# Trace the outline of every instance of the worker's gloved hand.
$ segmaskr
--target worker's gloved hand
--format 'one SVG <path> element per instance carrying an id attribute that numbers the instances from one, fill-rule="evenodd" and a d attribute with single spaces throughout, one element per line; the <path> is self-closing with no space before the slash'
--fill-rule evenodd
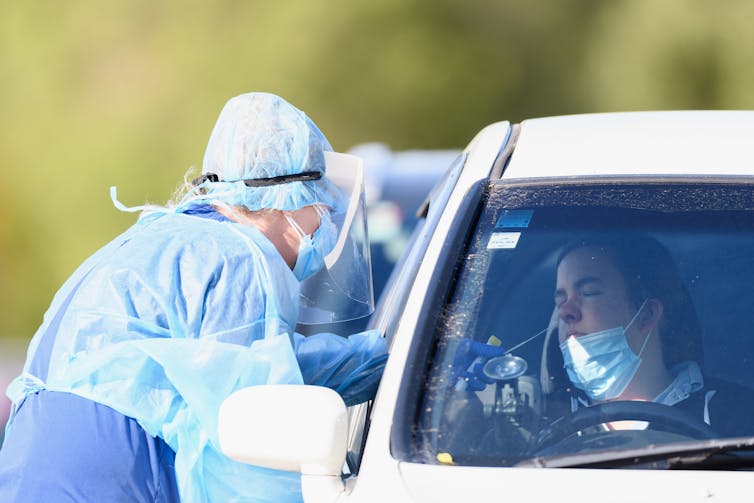
<path id="1" fill-rule="evenodd" d="M 503 348 L 499 346 L 474 341 L 470 339 L 462 339 L 457 348 L 452 367 L 451 374 L 451 378 L 456 390 L 461 391 L 465 390 L 478 391 L 483 390 L 486 386 L 494 381 L 483 374 L 482 369 L 487 360 L 504 354 Z"/>

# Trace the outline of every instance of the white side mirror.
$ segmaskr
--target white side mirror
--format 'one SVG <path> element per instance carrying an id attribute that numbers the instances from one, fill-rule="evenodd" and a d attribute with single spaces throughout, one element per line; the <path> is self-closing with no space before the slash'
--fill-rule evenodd
<path id="1" fill-rule="evenodd" d="M 335 391 L 325 387 L 305 385 L 260 385 L 242 389 L 234 393 L 223 402 L 219 412 L 218 423 L 220 447 L 225 454 L 234 460 L 263 467 L 282 470 L 300 472 L 304 475 L 335 477 L 342 491 L 341 471 L 345 461 L 347 448 L 348 418 L 345 403 Z"/>

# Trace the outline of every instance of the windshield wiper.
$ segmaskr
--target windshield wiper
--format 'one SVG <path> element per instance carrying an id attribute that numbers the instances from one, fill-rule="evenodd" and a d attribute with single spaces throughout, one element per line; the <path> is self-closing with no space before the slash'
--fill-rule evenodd
<path id="1" fill-rule="evenodd" d="M 532 458 L 520 462 L 515 466 L 524 467 L 614 468 L 679 469 L 709 469 L 726 470 L 748 468 L 754 468 L 754 437 L 731 438 L 666 444 L 653 444 L 645 447 L 632 449 L 615 449 L 605 451 Z"/>

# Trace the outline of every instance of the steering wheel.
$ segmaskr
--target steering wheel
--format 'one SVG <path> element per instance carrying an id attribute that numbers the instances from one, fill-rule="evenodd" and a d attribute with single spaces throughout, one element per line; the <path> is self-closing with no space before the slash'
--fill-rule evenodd
<path id="1" fill-rule="evenodd" d="M 683 411 L 670 406 L 651 402 L 635 401 L 615 401 L 598 404 L 588 407 L 582 408 L 554 423 L 543 433 L 538 444 L 538 450 L 546 448 L 566 439 L 587 428 L 610 422 L 628 420 L 649 422 L 651 429 L 675 433 L 693 439 L 701 440 L 715 438 L 716 434 L 709 425 L 689 415 Z"/>

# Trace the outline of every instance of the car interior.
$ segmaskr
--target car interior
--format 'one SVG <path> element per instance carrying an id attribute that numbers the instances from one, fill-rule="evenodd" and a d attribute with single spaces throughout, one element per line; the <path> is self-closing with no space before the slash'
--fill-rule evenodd
<path id="1" fill-rule="evenodd" d="M 582 234 L 605 232 L 640 232 L 656 238 L 670 252 L 692 301 L 701 327 L 704 358 L 701 364 L 705 378 L 719 379 L 754 390 L 754 337 L 749 333 L 754 324 L 754 216 L 747 204 L 734 207 L 741 198 L 731 197 L 713 202 L 687 197 L 688 206 L 679 203 L 671 212 L 665 205 L 672 194 L 614 187 L 612 200 L 608 190 L 599 200 L 580 197 L 585 193 L 572 191 L 543 205 L 543 195 L 512 197 L 510 193 L 493 191 L 481 215 L 447 305 L 445 324 L 438 329 L 438 351 L 428 384 L 446 383 L 452 344 L 442 345 L 458 335 L 486 343 L 494 335 L 511 355 L 525 361 L 525 372 L 493 382 L 480 392 L 459 394 L 449 386 L 427 386 L 424 403 L 426 412 L 419 419 L 420 444 L 427 459 L 438 453 L 451 453 L 455 461 L 476 465 L 512 465 L 535 455 L 550 455 L 585 448 L 577 442 L 546 449 L 558 442 L 550 437 L 555 424 L 571 421 L 574 397 L 578 397 L 563 367 L 563 359 L 558 343 L 553 298 L 557 257 L 565 244 Z M 639 415 L 644 419 L 672 422 L 670 430 L 685 430 L 660 436 L 631 439 L 630 446 L 715 436 L 702 425 L 687 427 L 661 410 L 655 415 Z M 506 216 L 528 212 L 525 223 Z M 603 438 L 597 448 L 610 447 Z"/>

